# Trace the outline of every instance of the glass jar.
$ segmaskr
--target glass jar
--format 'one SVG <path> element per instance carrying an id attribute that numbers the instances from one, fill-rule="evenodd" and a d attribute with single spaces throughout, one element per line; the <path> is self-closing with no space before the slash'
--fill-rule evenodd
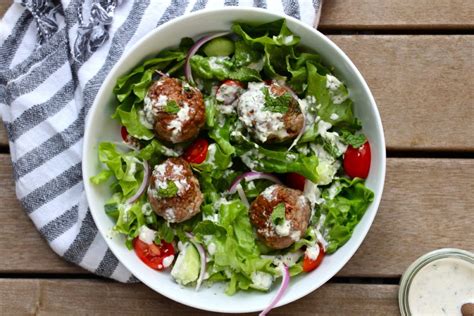
<path id="1" fill-rule="evenodd" d="M 402 276 L 399 291 L 399 307 L 402 316 L 410 316 L 412 315 L 409 304 L 409 294 L 411 285 L 414 278 L 421 269 L 434 261 L 446 258 L 454 258 L 463 260 L 474 265 L 474 254 L 464 250 L 452 248 L 443 248 L 428 253 L 420 257 L 409 266 Z"/>

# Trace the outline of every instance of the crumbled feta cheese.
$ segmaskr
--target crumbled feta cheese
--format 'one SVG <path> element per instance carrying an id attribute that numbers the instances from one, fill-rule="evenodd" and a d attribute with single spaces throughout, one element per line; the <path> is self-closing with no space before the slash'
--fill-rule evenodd
<path id="1" fill-rule="evenodd" d="M 144 225 L 140 227 L 139 232 L 139 239 L 145 243 L 148 244 L 152 244 L 156 236 L 156 231 L 153 230 L 148 228 L 146 225 Z"/>
<path id="2" fill-rule="evenodd" d="M 340 89 L 342 85 L 342 84 L 337 78 L 333 76 L 328 74 L 327 76 L 326 74 L 326 88 L 328 88 L 329 92 L 330 95 L 334 104 L 340 104 L 345 101 L 348 97 L 347 95 L 343 93 Z"/>
<path id="3" fill-rule="evenodd" d="M 335 113 L 333 113 L 330 115 L 330 119 L 333 120 L 335 120 L 339 119 L 339 115 Z"/>
<path id="4" fill-rule="evenodd" d="M 300 240 L 301 236 L 301 232 L 299 231 L 294 231 L 290 234 L 290 238 L 294 241 L 296 241 Z"/>

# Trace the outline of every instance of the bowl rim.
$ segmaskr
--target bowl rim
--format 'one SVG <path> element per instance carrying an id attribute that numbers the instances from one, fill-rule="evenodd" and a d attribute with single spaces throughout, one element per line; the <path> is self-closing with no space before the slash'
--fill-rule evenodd
<path id="1" fill-rule="evenodd" d="M 372 214 L 365 213 L 364 217 L 369 216 L 367 223 L 356 236 L 352 234 L 351 238 L 355 243 L 354 247 L 349 250 L 347 259 L 334 274 L 329 273 L 320 279 L 320 285 L 297 293 L 290 297 L 286 295 L 280 300 L 274 308 L 282 306 L 297 300 L 311 293 L 323 285 L 346 265 L 360 247 L 368 232 L 378 211 L 384 188 L 386 171 L 386 147 L 383 126 L 376 102 L 365 80 L 358 69 L 346 54 L 331 40 L 312 26 L 290 16 L 260 8 L 248 7 L 222 7 L 224 8 L 205 9 L 180 16 L 169 21 L 150 31 L 143 37 L 131 46 L 120 58 L 108 73 L 96 95 L 93 103 L 86 116 L 82 153 L 83 160 L 82 167 L 83 178 L 87 201 L 90 200 L 92 188 L 85 177 L 87 163 L 85 158 L 91 144 L 89 143 L 92 120 L 93 115 L 101 105 L 98 100 L 100 96 L 104 94 L 107 84 L 126 58 L 130 55 L 140 46 L 162 30 L 174 24 L 178 24 L 185 20 L 200 16 L 213 15 L 219 13 L 223 14 L 234 11 L 257 13 L 276 18 L 283 18 L 292 22 L 310 32 L 315 36 L 319 37 L 342 57 L 354 73 L 362 88 L 367 95 L 371 107 L 374 112 L 376 131 L 380 139 L 380 145 L 383 149 L 380 164 L 380 182 L 376 184 L 380 189 L 380 195 L 375 195 L 371 207 L 375 207 Z M 208 307 L 204 304 L 199 304 L 192 302 L 188 302 L 185 298 L 174 295 L 172 293 L 160 291 L 153 286 L 151 281 L 136 276 L 139 280 L 153 290 L 166 297 L 181 304 L 202 310 L 225 313 L 248 313 L 263 310 L 266 306 L 259 308 L 247 308 L 244 303 L 239 307 L 230 310 L 223 308 Z M 119 261 L 133 274 L 133 265 L 121 260 L 115 250 L 115 245 L 108 240 L 107 233 L 102 226 L 97 224 L 98 220 L 94 211 L 90 208 L 93 219 L 101 235 L 105 240 L 109 248 Z"/>

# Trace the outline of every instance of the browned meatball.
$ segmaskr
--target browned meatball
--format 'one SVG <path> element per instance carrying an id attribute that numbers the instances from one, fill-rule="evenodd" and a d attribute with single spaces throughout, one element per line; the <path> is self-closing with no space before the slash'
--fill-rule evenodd
<path id="1" fill-rule="evenodd" d="M 272 185 L 263 191 L 251 204 L 249 214 L 251 222 L 257 230 L 258 237 L 269 247 L 276 249 L 282 249 L 288 247 L 303 236 L 308 226 L 311 212 L 309 203 L 301 191 L 288 188 L 281 185 Z M 274 222 L 271 215 L 279 204 L 284 205 L 285 214 L 284 219 L 280 219 L 277 223 Z"/>
<path id="2" fill-rule="evenodd" d="M 280 85 L 274 82 L 270 84 L 262 83 L 252 82 L 248 84 L 248 88 L 239 98 L 237 105 L 237 111 L 239 116 L 239 120 L 243 123 L 255 139 L 263 143 L 272 143 L 285 141 L 295 138 L 304 126 L 304 117 L 300 110 L 298 101 L 287 88 Z M 268 97 L 275 99 L 287 93 L 290 97 L 287 111 L 282 113 L 285 110 L 275 105 L 277 101 L 272 104 L 268 102 Z"/>
<path id="3" fill-rule="evenodd" d="M 170 158 L 161 164 L 156 165 L 150 178 L 150 184 L 148 190 L 148 198 L 153 210 L 159 215 L 169 222 L 175 223 L 185 221 L 200 212 L 200 206 L 203 200 L 203 196 L 200 190 L 199 182 L 193 174 L 188 162 L 181 158 Z"/>
<path id="4" fill-rule="evenodd" d="M 191 140 L 198 135 L 200 129 L 205 124 L 205 107 L 202 94 L 199 90 L 178 79 L 166 76 L 162 76 L 159 80 L 152 84 L 144 100 L 145 104 L 144 110 L 148 121 L 152 123 L 157 138 L 172 143 L 179 143 Z"/>
<path id="5" fill-rule="evenodd" d="M 297 100 L 292 96 L 289 106 L 288 111 L 284 114 L 282 118 L 288 135 L 287 137 L 279 138 L 273 135 L 268 138 L 267 142 L 278 142 L 287 140 L 295 138 L 299 133 L 303 127 L 304 123 L 304 117 L 301 111 Z M 286 88 L 274 83 L 272 83 L 270 87 L 270 91 L 276 96 L 280 96 L 284 94 L 289 92 Z"/>

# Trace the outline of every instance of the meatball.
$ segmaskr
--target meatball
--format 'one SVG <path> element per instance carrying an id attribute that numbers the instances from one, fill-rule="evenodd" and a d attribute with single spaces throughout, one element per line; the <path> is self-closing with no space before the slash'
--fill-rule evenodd
<path id="1" fill-rule="evenodd" d="M 308 226 L 311 212 L 309 203 L 301 191 L 288 188 L 281 185 L 272 185 L 264 190 L 251 204 L 249 214 L 251 222 L 256 229 L 258 237 L 269 247 L 275 249 L 282 249 L 288 247 L 303 236 Z M 284 218 L 272 217 L 272 213 L 279 207 L 284 207 Z"/>
<path id="2" fill-rule="evenodd" d="M 153 210 L 159 215 L 169 222 L 176 223 L 185 221 L 200 212 L 200 206 L 203 201 L 203 196 L 200 190 L 199 182 L 193 174 L 188 162 L 181 158 L 170 158 L 155 167 L 150 178 L 150 184 L 148 190 L 148 198 Z"/>
<path id="3" fill-rule="evenodd" d="M 172 143 L 179 143 L 191 140 L 198 135 L 200 128 L 202 128 L 205 122 L 205 107 L 202 94 L 199 90 L 178 79 L 163 75 L 160 79 L 152 84 L 148 91 L 144 101 L 145 105 L 144 109 L 146 120 L 151 124 L 158 139 Z"/>
<path id="4" fill-rule="evenodd" d="M 268 85 L 264 83 L 249 83 L 247 91 L 240 96 L 237 107 L 239 118 L 244 124 L 256 140 L 265 143 L 273 143 L 286 141 L 295 138 L 304 126 L 304 117 L 300 110 L 298 100 L 290 93 L 288 89 L 275 83 Z M 269 106 L 267 100 L 269 98 L 276 99 L 286 94 L 290 97 L 287 105 L 287 109 Z"/>

